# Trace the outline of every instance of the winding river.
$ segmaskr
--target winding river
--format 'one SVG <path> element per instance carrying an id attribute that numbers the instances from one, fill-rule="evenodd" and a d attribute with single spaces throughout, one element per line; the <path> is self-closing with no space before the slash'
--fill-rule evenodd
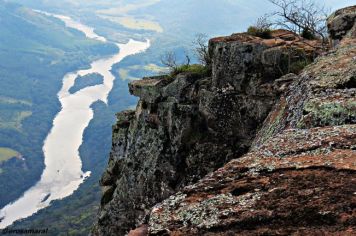
<path id="1" fill-rule="evenodd" d="M 0 212 L 0 217 L 2 220 L 0 224 L 0 229 L 7 227 L 17 220 L 25 218 L 50 205 L 51 201 L 64 198 L 71 195 L 84 182 L 86 178 L 90 176 L 90 172 L 83 173 L 82 168 L 82 163 L 79 154 L 79 148 L 83 141 L 83 134 L 85 129 L 93 117 L 93 111 L 90 107 L 94 102 L 99 101 L 107 102 L 108 93 L 112 90 L 115 78 L 111 71 L 113 65 L 119 62 L 125 57 L 142 52 L 149 48 L 150 44 L 148 40 L 145 42 L 130 40 L 125 44 L 116 44 L 120 50 L 115 55 L 92 62 L 90 68 L 66 74 L 63 79 L 63 84 L 58 96 L 62 106 L 61 110 L 54 119 L 52 128 L 44 143 L 43 150 L 45 158 L 45 168 L 42 174 L 40 181 L 24 193 L 22 197 L 6 206 Z M 104 79 L 103 84 L 87 87 L 73 94 L 69 94 L 69 89 L 73 86 L 77 77 L 86 75 L 91 73 L 98 73 L 102 75 Z M 40 13 L 52 16 L 62 20 L 67 27 L 74 28 L 84 33 L 89 38 L 105 42 L 108 41 L 103 37 L 95 34 L 94 29 L 75 21 L 69 17 L 42 12 Z"/>

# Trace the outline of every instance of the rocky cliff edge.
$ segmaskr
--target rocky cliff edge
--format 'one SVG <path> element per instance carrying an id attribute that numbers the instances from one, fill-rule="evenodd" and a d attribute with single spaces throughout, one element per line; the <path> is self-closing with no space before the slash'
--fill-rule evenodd
<path id="1" fill-rule="evenodd" d="M 273 40 L 265 40 L 244 34 L 237 34 L 210 40 L 209 49 L 213 60 L 211 77 L 197 74 L 182 74 L 175 77 L 160 77 L 148 78 L 130 83 L 130 92 L 141 98 L 136 110 L 118 113 L 118 121 L 113 130 L 113 146 L 108 168 L 102 178 L 103 194 L 98 222 L 93 231 L 93 235 L 125 235 L 129 230 L 142 224 L 138 229 L 130 231 L 130 235 L 323 235 L 351 235 L 355 234 L 356 214 L 356 180 L 355 176 L 356 162 L 356 71 L 355 6 L 336 11 L 328 20 L 331 38 L 336 48 L 318 58 L 300 73 L 298 67 L 307 60 L 313 60 L 320 52 L 317 42 L 304 40 L 289 32 L 275 30 Z"/>

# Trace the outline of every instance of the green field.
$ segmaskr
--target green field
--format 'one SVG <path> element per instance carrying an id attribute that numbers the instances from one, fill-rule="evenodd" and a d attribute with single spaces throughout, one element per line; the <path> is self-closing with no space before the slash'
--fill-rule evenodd
<path id="1" fill-rule="evenodd" d="M 19 131 L 23 130 L 22 129 L 22 124 L 23 120 L 24 120 L 32 115 L 32 112 L 30 111 L 14 111 L 8 112 L 7 110 L 7 113 L 4 113 L 0 115 L 0 129 L 13 129 Z"/>
<path id="2" fill-rule="evenodd" d="M 13 149 L 0 147 L 0 163 L 1 163 L 16 157 L 19 157 L 21 154 L 14 150 Z"/>
<path id="3" fill-rule="evenodd" d="M 9 97 L 0 96 L 0 103 L 5 104 L 20 104 L 30 106 L 32 106 L 32 102 L 26 100 L 22 100 L 16 99 Z"/>

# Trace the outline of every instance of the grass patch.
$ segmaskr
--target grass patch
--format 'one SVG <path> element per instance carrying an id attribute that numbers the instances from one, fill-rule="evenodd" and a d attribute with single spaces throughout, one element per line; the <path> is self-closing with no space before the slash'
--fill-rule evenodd
<path id="1" fill-rule="evenodd" d="M 247 31 L 248 34 L 254 36 L 259 37 L 265 39 L 271 39 L 272 37 L 271 30 L 267 28 L 259 28 L 254 26 L 250 26 Z"/>
<path id="2" fill-rule="evenodd" d="M 32 115 L 32 112 L 30 111 L 13 110 L 7 109 L 3 110 L 3 112 L 1 108 L 0 121 L 0 129 L 14 129 L 18 131 L 21 131 L 22 129 L 22 123 L 24 120 Z"/>
<path id="3" fill-rule="evenodd" d="M 202 77 L 207 76 L 209 75 L 209 71 L 208 67 L 198 64 L 194 64 L 190 65 L 182 65 L 175 68 L 173 70 L 171 73 L 171 76 L 175 76 L 181 73 L 190 73 L 201 76 Z"/>
<path id="4" fill-rule="evenodd" d="M 30 106 L 32 106 L 32 102 L 25 100 L 21 100 L 8 97 L 0 96 L 0 103 L 5 104 L 20 104 Z"/>
<path id="5" fill-rule="evenodd" d="M 4 148 L 0 147 L 0 163 L 1 163 L 16 157 L 19 157 L 21 154 L 14 150 L 9 148 Z M 2 172 L 1 170 L 0 173 Z"/>

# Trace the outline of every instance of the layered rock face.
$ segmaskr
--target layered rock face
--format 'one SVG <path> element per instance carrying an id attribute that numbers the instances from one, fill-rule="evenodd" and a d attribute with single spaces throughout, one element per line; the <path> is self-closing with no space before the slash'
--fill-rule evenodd
<path id="1" fill-rule="evenodd" d="M 141 99 L 135 111 L 124 111 L 117 115 L 118 120 L 113 129 L 113 145 L 108 167 L 102 178 L 103 194 L 98 221 L 93 230 L 93 235 L 123 235 L 140 224 L 145 224 L 130 234 L 134 235 L 233 235 L 288 234 L 297 233 L 304 235 L 331 232 L 347 233 L 352 231 L 356 221 L 354 213 L 355 199 L 356 125 L 355 77 L 356 43 L 350 27 L 341 35 L 339 48 L 320 58 L 299 75 L 289 73 L 298 71 L 300 66 L 314 58 L 318 53 L 317 41 L 306 41 L 287 31 L 280 30 L 273 32 L 272 39 L 265 40 L 244 34 L 236 34 L 210 40 L 209 49 L 213 62 L 211 77 L 195 74 L 181 74 L 173 78 L 167 76 L 148 78 L 130 83 L 130 92 Z M 329 24 L 334 24 L 330 17 Z"/>
<path id="2" fill-rule="evenodd" d="M 208 175 L 196 184 L 186 187 L 181 191 L 154 207 L 151 212 L 147 228 L 150 235 L 356 235 L 356 229 L 356 171 L 356 65 L 355 6 L 339 11 L 329 19 L 329 25 L 340 25 L 340 14 L 346 22 L 353 16 L 353 24 L 350 28 L 349 21 L 340 33 L 331 28 L 331 38 L 339 40 L 337 49 L 331 51 L 306 68 L 294 81 L 285 93 L 281 97 L 269 115 L 254 141 L 250 152 L 242 157 L 231 161 L 222 168 Z"/>

